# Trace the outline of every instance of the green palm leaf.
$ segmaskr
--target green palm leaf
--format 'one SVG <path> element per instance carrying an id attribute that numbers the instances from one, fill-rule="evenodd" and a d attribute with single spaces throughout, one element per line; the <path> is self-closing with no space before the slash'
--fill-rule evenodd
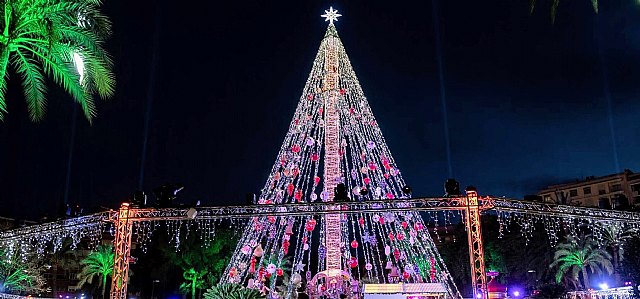
<path id="1" fill-rule="evenodd" d="M 63 87 L 82 108 L 86 118 L 91 121 L 96 114 L 94 99 L 95 94 L 104 99 L 114 96 L 115 80 L 112 69 L 113 65 L 111 58 L 104 48 L 105 39 L 111 34 L 111 24 L 108 18 L 102 14 L 99 8 L 103 2 L 98 0 L 4 0 L 0 8 L 0 31 L 0 114 L 0 121 L 8 111 L 6 99 L 7 79 L 10 71 L 13 70 L 20 75 L 25 98 L 31 119 L 37 121 L 42 119 L 46 110 L 47 77 L 51 78 L 53 82 Z M 74 64 L 74 53 L 81 57 L 85 68 L 80 75 Z"/>

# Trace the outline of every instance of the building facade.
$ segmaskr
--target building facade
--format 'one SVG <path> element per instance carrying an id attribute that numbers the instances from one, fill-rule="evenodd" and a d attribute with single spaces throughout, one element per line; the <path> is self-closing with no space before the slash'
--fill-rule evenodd
<path id="1" fill-rule="evenodd" d="M 573 182 L 554 185 L 549 186 L 545 189 L 538 192 L 538 196 L 540 196 L 544 202 L 582 206 L 588 207 L 615 208 L 623 207 L 628 204 L 629 205 L 640 204 L 640 173 L 635 173 L 627 169 L 621 173 L 613 174 L 599 177 L 590 176 L 583 180 L 577 180 Z"/>

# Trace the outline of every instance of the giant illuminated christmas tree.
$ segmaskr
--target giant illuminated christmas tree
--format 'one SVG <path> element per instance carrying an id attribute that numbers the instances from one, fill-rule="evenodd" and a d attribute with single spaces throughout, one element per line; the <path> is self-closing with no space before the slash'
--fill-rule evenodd
<path id="1" fill-rule="evenodd" d="M 223 283 L 238 283 L 267 292 L 272 296 L 293 297 L 300 290 L 315 298 L 339 298 L 340 293 L 354 299 L 362 282 L 393 283 L 401 281 L 411 283 L 434 282 L 441 283 L 452 298 L 460 296 L 418 212 L 383 212 L 379 213 L 331 213 L 323 215 L 255 217 L 248 223 L 222 279 Z M 293 204 L 303 202 L 326 202 L 334 200 L 352 200 L 359 201 L 406 198 L 411 194 L 387 146 L 337 33 L 334 23 L 340 15 L 331 7 L 323 16 L 329 24 L 283 144 L 270 174 L 258 200 L 258 204 Z"/>

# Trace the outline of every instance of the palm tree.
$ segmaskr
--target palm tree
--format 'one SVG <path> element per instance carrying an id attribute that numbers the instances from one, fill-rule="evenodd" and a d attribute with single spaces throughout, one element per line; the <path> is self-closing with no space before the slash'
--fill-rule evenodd
<path id="1" fill-rule="evenodd" d="M 206 291 L 203 298 L 208 299 L 263 299 L 267 297 L 258 291 L 259 290 L 245 288 L 238 284 L 223 284 L 214 286 Z"/>
<path id="2" fill-rule="evenodd" d="M 554 260 L 550 268 L 558 267 L 555 278 L 557 283 L 560 283 L 567 273 L 569 273 L 569 279 L 579 282 L 579 274 L 582 274 L 583 286 L 585 290 L 589 288 L 588 270 L 594 273 L 601 273 L 606 272 L 610 274 L 614 271 L 611 262 L 612 257 L 605 249 L 599 248 L 591 236 L 583 236 L 582 238 L 576 239 L 571 237 L 567 238 L 566 242 L 559 244 L 554 254 Z"/>
<path id="3" fill-rule="evenodd" d="M 550 11 L 550 14 L 551 22 L 554 23 L 557 15 L 557 10 L 560 3 L 560 0 L 552 0 Z M 598 4 L 598 0 L 590 0 L 591 3 L 595 13 L 596 13 L 597 15 L 599 6 Z M 530 13 L 532 14 L 535 8 L 537 0 L 529 0 L 530 6 Z"/>
<path id="4" fill-rule="evenodd" d="M 609 224 L 607 225 L 599 223 L 598 225 L 602 234 L 601 233 L 602 240 L 605 246 L 611 250 L 612 254 L 612 258 L 614 270 L 618 270 L 620 261 L 624 253 L 623 245 L 630 239 L 638 232 L 636 229 L 622 226 L 614 224 Z"/>
<path id="5" fill-rule="evenodd" d="M 93 95 L 97 93 L 101 98 L 107 98 L 113 95 L 115 83 L 111 58 L 104 48 L 105 39 L 110 35 L 111 27 L 109 19 L 99 11 L 102 0 L 3 0 L 0 6 L 0 78 L 0 121 L 8 111 L 5 97 L 10 67 L 21 77 L 22 85 L 30 116 L 33 121 L 41 120 L 45 112 L 47 87 L 45 76 L 52 77 L 53 81 L 64 88 L 82 108 L 86 117 L 90 122 L 96 113 Z"/>
<path id="6" fill-rule="evenodd" d="M 180 284 L 180 291 L 184 293 L 191 293 L 192 299 L 195 299 L 196 294 L 196 290 L 203 288 L 204 282 L 205 282 L 204 277 L 208 271 L 203 269 L 204 270 L 196 271 L 193 267 L 188 269 L 183 272 L 183 278 L 187 281 Z"/>
<path id="7" fill-rule="evenodd" d="M 97 281 L 98 285 L 102 287 L 102 295 L 104 299 L 105 297 L 106 285 L 108 276 L 112 274 L 114 266 L 114 249 L 112 245 L 100 245 L 96 250 L 92 252 L 79 263 L 83 266 L 81 273 L 77 276 L 80 280 L 77 287 L 80 288 L 88 283 L 92 283 L 95 276 L 100 279 Z"/>
<path id="8" fill-rule="evenodd" d="M 21 253 L 16 252 L 8 256 L 4 250 L 0 249 L 0 277 L 0 293 L 25 292 L 46 292 L 51 291 L 46 288 L 46 280 L 43 275 L 47 267 L 43 262 L 31 254 L 24 260 Z"/>

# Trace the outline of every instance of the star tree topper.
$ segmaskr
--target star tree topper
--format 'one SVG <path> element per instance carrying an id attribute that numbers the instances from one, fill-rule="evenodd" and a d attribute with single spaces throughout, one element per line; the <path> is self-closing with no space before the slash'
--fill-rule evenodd
<path id="1" fill-rule="evenodd" d="M 329 10 L 325 10 L 325 14 L 324 14 L 320 16 L 325 18 L 325 21 L 329 21 L 331 25 L 333 22 L 338 20 L 338 17 L 341 17 L 342 15 L 337 13 L 338 11 L 333 9 L 331 6 Z"/>

